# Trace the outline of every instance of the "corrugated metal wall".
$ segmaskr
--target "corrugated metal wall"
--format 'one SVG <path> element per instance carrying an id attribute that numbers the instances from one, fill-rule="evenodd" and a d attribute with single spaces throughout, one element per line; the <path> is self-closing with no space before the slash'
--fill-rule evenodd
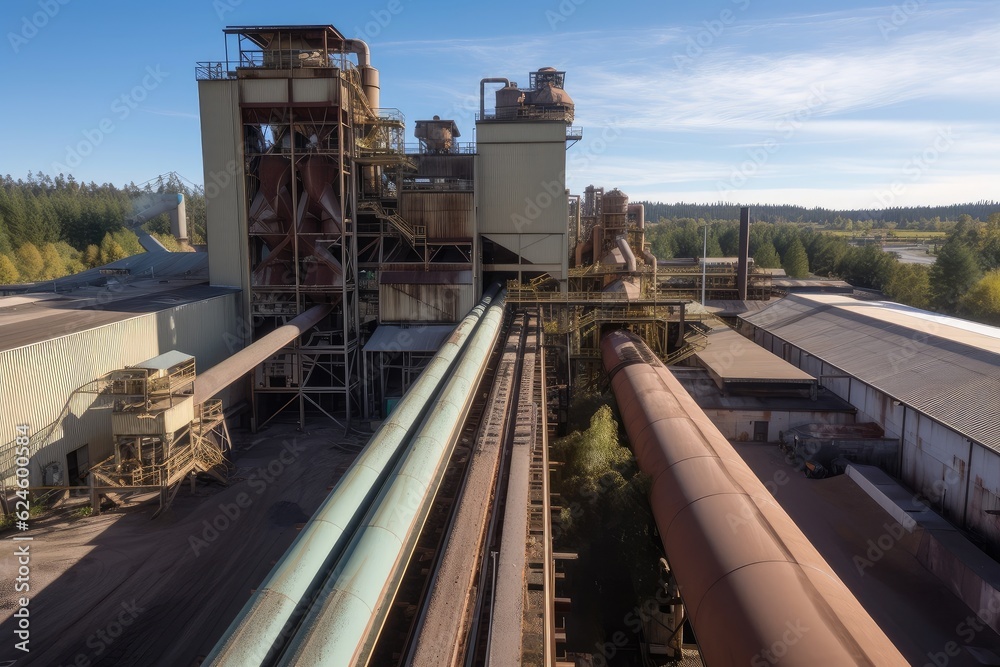
<path id="1" fill-rule="evenodd" d="M 381 322 L 424 322 L 457 323 L 475 306 L 476 296 L 473 285 L 383 284 L 379 288 L 379 313 Z"/>
<path id="2" fill-rule="evenodd" d="M 824 381 L 825 386 L 858 409 L 857 422 L 875 421 L 884 427 L 886 438 L 902 438 L 901 480 L 914 489 L 918 499 L 949 519 L 985 537 L 995 546 L 1000 545 L 1000 531 L 993 516 L 984 513 L 986 509 L 1000 509 L 1000 507 L 984 507 L 983 503 L 1000 502 L 1000 453 L 971 442 L 958 432 L 908 406 L 898 403 L 890 396 L 857 379 L 848 380 Z M 755 326 L 751 329 L 754 341 L 780 357 L 800 361 L 800 368 L 814 375 L 843 375 L 844 371 L 821 360 L 761 328 Z"/>
<path id="3" fill-rule="evenodd" d="M 567 233 L 568 202 L 565 193 L 565 124 L 557 122 L 498 122 L 477 124 L 477 154 L 476 177 L 480 233 Z"/>
<path id="4" fill-rule="evenodd" d="M 232 80 L 198 81 L 199 92 L 206 205 L 207 242 L 212 256 L 209 269 L 211 284 L 236 287 L 249 294 L 248 261 L 248 242 L 242 132 L 240 120 L 238 81 Z M 273 81 L 255 81 L 252 83 L 273 84 Z"/>
<path id="5" fill-rule="evenodd" d="M 66 480 L 66 454 L 84 445 L 89 445 L 89 459 L 92 465 L 112 454 L 110 405 L 107 399 L 93 394 L 72 394 L 75 390 L 113 370 L 138 363 L 174 348 L 195 356 L 198 370 L 206 370 L 234 352 L 238 325 L 238 294 L 232 293 L 125 320 L 0 353 L 0 447 L 14 440 L 16 425 L 27 424 L 33 434 L 54 422 L 66 408 L 68 413 L 50 439 L 50 444 L 30 459 L 31 484 L 41 485 L 41 468 L 54 461 L 62 465 L 64 484 Z M 10 464 L 0 461 L 3 468 Z"/>
<path id="6" fill-rule="evenodd" d="M 263 79 L 242 79 L 238 81 L 240 91 L 243 101 L 249 104 L 278 103 L 288 103 L 288 84 L 286 79 Z M 201 118 L 205 118 L 204 113 Z"/>
<path id="7" fill-rule="evenodd" d="M 404 219 L 415 225 L 425 225 L 428 240 L 453 239 L 473 239 L 475 221 L 474 208 L 474 196 L 472 192 L 404 192 L 400 201 L 400 212 Z"/>
<path id="8" fill-rule="evenodd" d="M 297 103 L 304 102 L 324 102 L 335 103 L 337 99 L 337 93 L 339 89 L 339 79 L 333 78 L 318 78 L 316 79 L 292 79 L 292 88 L 293 101 Z M 287 83 L 281 81 L 284 85 L 287 89 Z M 275 100 L 261 100 L 266 102 L 270 102 Z"/>

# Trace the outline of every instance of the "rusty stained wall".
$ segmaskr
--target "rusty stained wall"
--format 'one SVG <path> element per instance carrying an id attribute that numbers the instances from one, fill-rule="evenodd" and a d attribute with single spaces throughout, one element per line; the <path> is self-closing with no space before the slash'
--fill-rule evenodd
<path id="1" fill-rule="evenodd" d="M 400 202 L 400 212 L 403 218 L 413 225 L 425 225 L 428 240 L 461 240 L 470 241 L 474 235 L 474 196 L 472 192 L 421 192 L 403 191 Z"/>
<path id="2" fill-rule="evenodd" d="M 417 163 L 416 178 L 436 178 L 465 181 L 472 181 L 474 177 L 474 155 L 446 155 L 421 154 L 409 156 Z"/>
<path id="3" fill-rule="evenodd" d="M 379 323 L 420 322 L 457 323 L 474 307 L 476 298 L 473 284 L 381 284 L 379 288 Z"/>
<path id="4" fill-rule="evenodd" d="M 793 427 L 815 423 L 838 424 L 855 424 L 855 419 L 851 413 L 818 411 L 810 412 L 771 410 L 738 410 L 705 408 L 704 411 L 723 435 L 732 440 L 753 440 L 755 421 L 768 421 L 767 442 L 779 442 L 779 432 L 786 432 Z"/>

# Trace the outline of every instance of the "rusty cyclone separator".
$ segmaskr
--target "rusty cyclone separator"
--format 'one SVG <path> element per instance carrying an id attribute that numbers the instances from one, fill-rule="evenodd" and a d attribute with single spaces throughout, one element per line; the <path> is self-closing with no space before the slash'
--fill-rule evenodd
<path id="1" fill-rule="evenodd" d="M 713 667 L 729 665 L 772 665 L 812 667 L 819 665 L 907 666 L 901 654 L 692 398 L 638 336 L 618 330 L 602 338 L 602 356 L 639 468 L 651 478 L 650 504 L 670 566 L 677 581 L 706 665 Z"/>

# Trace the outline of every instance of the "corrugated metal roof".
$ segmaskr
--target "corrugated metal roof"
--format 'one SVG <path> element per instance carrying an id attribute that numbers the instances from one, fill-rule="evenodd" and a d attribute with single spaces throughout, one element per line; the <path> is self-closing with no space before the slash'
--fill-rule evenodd
<path id="1" fill-rule="evenodd" d="M 455 325 L 426 325 L 405 327 L 390 325 L 381 325 L 375 331 L 363 348 L 363 352 L 437 352 L 454 329 Z"/>
<path id="2" fill-rule="evenodd" d="M 128 319 L 143 313 L 156 312 L 234 292 L 232 288 L 197 285 L 184 286 L 148 283 L 124 285 L 116 293 L 94 289 L 81 289 L 57 299 L 44 300 L 6 309 L 0 312 L 0 352 Z"/>
<path id="3" fill-rule="evenodd" d="M 1000 451 L 1000 329 L 887 302 L 857 300 L 838 295 L 801 295 L 788 296 L 765 310 L 742 318 L 836 367 L 980 443 Z"/>

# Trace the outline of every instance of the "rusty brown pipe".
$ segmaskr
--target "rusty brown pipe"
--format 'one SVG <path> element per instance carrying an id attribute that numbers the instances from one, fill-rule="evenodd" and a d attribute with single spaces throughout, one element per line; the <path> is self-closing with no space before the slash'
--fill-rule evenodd
<path id="1" fill-rule="evenodd" d="M 602 339 L 602 356 L 639 468 L 651 478 L 650 504 L 671 569 L 674 573 L 705 663 L 711 667 L 771 665 L 813 667 L 820 665 L 868 665 L 882 667 L 907 665 L 901 654 L 701 409 L 639 337 L 624 331 L 615 331 Z"/>

